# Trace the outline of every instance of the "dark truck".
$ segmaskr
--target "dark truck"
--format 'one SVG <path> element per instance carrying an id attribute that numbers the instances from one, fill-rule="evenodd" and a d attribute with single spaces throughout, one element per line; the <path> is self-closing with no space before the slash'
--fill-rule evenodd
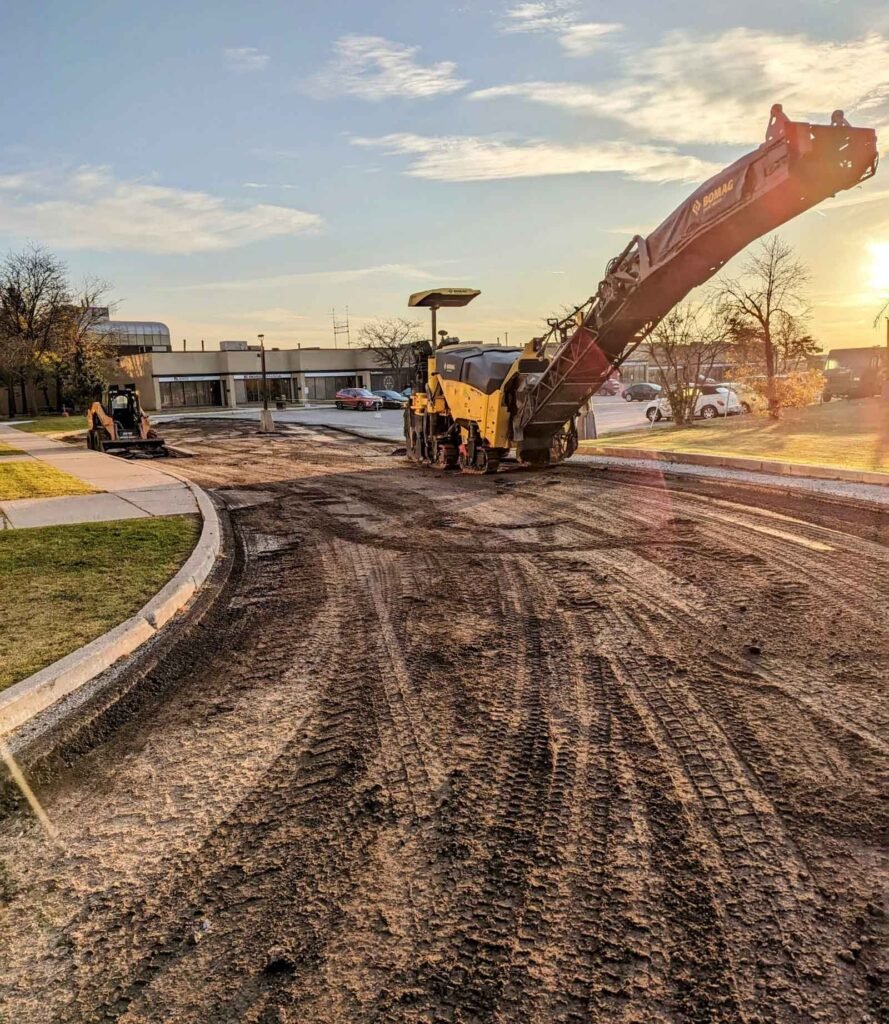
<path id="1" fill-rule="evenodd" d="M 826 366 L 823 372 L 826 379 L 823 395 L 824 402 L 835 398 L 859 398 L 879 396 L 889 368 L 889 356 L 885 348 L 877 346 L 863 348 L 834 349 L 828 353 Z"/>

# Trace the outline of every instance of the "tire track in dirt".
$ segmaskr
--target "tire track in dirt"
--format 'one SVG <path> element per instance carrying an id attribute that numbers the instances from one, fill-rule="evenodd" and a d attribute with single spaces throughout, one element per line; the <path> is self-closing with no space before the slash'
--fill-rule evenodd
<path id="1" fill-rule="evenodd" d="M 882 1016 L 879 884 L 886 819 L 878 796 L 886 764 L 886 716 L 880 684 L 889 638 L 881 586 L 889 566 L 885 547 L 807 521 L 807 509 L 760 510 L 698 494 L 690 483 L 669 491 L 618 483 L 565 466 L 554 474 L 504 473 L 493 479 L 423 473 L 386 457 L 386 448 L 302 429 L 268 440 L 231 422 L 188 426 L 191 476 L 229 495 L 243 557 L 216 634 L 200 639 L 162 707 L 141 716 L 40 794 L 65 836 L 65 852 L 51 851 L 24 815 L 0 823 L 0 1014 L 30 1023 L 364 1022 L 714 1024 L 876 1023 Z"/>

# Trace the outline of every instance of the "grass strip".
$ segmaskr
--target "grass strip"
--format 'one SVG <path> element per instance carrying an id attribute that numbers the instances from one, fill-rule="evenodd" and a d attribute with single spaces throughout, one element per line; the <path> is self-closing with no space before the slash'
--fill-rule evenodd
<path id="1" fill-rule="evenodd" d="M 28 498 L 42 498 L 97 493 L 95 489 L 77 478 L 50 465 L 34 460 L 0 464 L 0 501 Z"/>
<path id="2" fill-rule="evenodd" d="M 6 421 L 9 426 L 28 433 L 51 433 L 74 432 L 87 429 L 86 416 L 76 415 L 67 417 L 59 416 L 39 416 L 27 422 L 18 423 L 14 420 Z"/>
<path id="3" fill-rule="evenodd" d="M 3 531 L 0 535 L 0 680 L 0 690 L 41 669 L 106 632 L 134 614 L 173 576 L 190 554 L 199 534 L 200 520 L 193 515 Z"/>
<path id="4" fill-rule="evenodd" d="M 708 424 L 698 424 L 683 428 L 658 426 L 637 431 L 603 435 L 598 441 L 582 442 L 581 450 L 607 445 L 612 448 L 639 448 L 644 450 L 746 457 L 785 462 L 863 470 L 889 472 L 889 403 L 879 398 L 836 402 L 800 409 L 786 410 L 781 420 L 775 421 L 764 415 L 740 416 Z"/>

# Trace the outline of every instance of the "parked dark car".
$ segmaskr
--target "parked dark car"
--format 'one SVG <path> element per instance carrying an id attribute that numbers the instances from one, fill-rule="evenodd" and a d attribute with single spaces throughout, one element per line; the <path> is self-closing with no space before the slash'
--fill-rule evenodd
<path id="1" fill-rule="evenodd" d="M 341 409 L 347 408 L 359 411 L 366 411 L 370 410 L 377 411 L 381 409 L 384 401 L 366 388 L 346 388 L 337 392 L 335 398 L 336 408 Z"/>
<path id="2" fill-rule="evenodd" d="M 383 408 L 402 409 L 407 403 L 407 398 L 398 392 L 387 389 L 374 390 L 372 393 L 383 401 Z"/>
<path id="3" fill-rule="evenodd" d="M 647 382 L 637 382 L 626 387 L 623 392 L 622 397 L 627 401 L 653 401 L 659 397 L 662 389 L 660 385 Z"/>

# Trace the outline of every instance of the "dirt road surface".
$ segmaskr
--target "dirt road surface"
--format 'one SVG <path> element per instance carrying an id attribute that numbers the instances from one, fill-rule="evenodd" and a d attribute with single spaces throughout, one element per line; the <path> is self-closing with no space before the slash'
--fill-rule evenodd
<path id="1" fill-rule="evenodd" d="M 889 554 L 876 517 L 787 498 L 619 478 L 568 465 L 544 474 L 508 470 L 494 478 L 439 475 L 392 458 L 390 447 L 304 427 L 264 440 L 250 424 L 204 422 L 164 430 L 199 454 L 182 466 L 230 508 L 239 555 L 226 589 L 205 623 L 183 642 L 163 696 L 38 793 L 60 836 L 53 845 L 25 810 L 0 822 L 0 1019 L 9 1024 L 284 1022 L 473 1022 L 703 1022 L 876 1022 L 882 1020 L 886 807 Z"/>

